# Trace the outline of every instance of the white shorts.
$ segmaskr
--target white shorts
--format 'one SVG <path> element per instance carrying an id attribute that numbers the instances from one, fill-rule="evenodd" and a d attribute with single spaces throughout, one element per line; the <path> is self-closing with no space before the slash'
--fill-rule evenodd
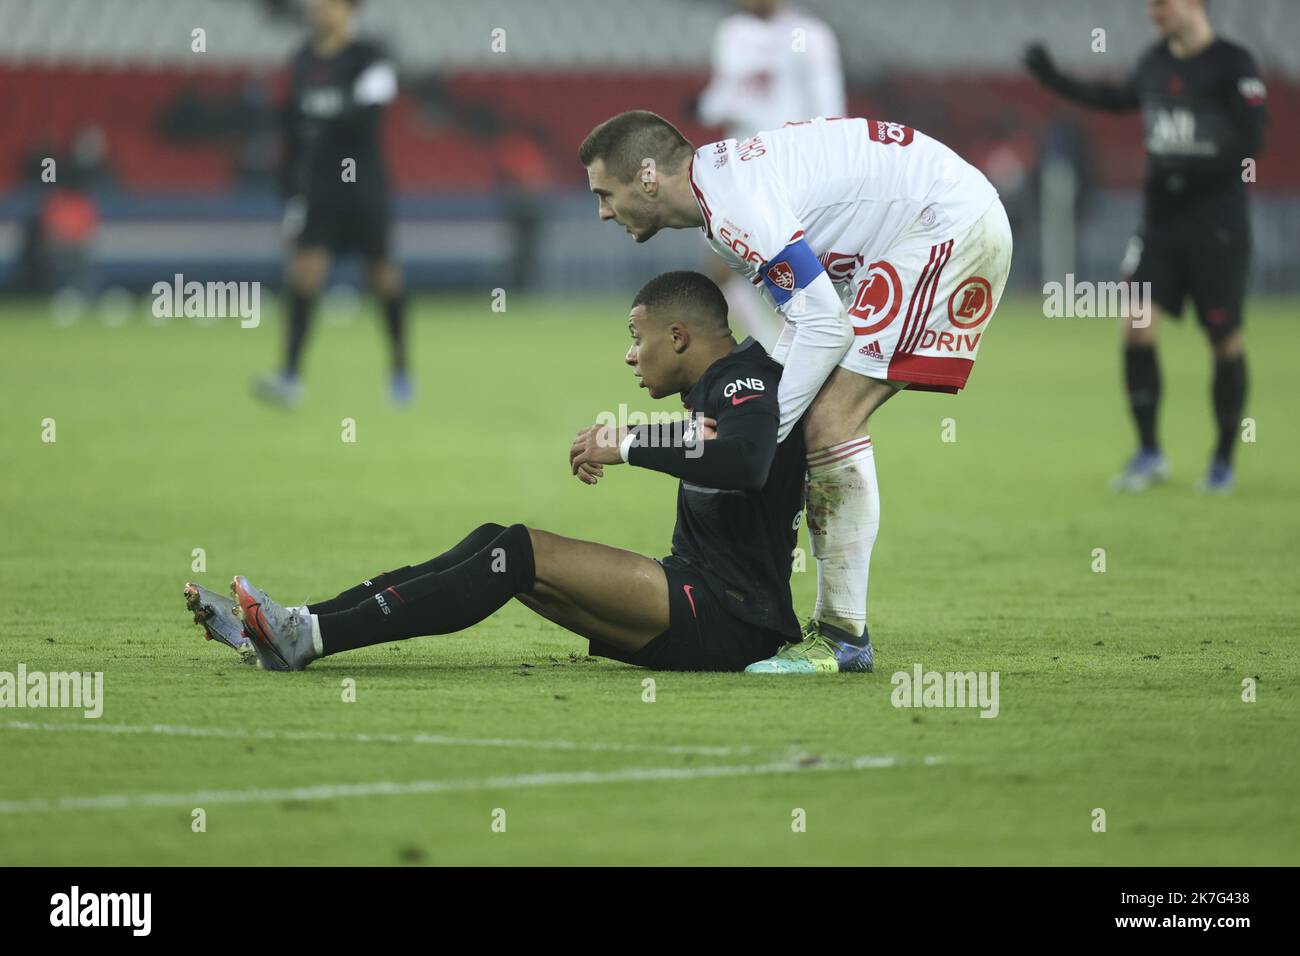
<path id="1" fill-rule="evenodd" d="M 996 199 L 982 217 L 962 234 L 943 240 L 921 220 L 877 261 L 857 266 L 843 298 L 854 328 L 854 340 L 839 367 L 867 377 L 908 383 L 910 389 L 955 393 L 965 386 L 984 334 L 1003 293 L 1010 269 L 1012 249 L 1011 229 L 1002 203 Z"/>

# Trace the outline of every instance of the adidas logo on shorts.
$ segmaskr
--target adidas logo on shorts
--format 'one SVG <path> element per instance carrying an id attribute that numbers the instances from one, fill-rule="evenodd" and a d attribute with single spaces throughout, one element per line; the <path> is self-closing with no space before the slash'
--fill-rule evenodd
<path id="1" fill-rule="evenodd" d="M 877 340 L 873 340 L 859 350 L 860 354 L 873 358 L 883 360 L 883 354 Z"/>

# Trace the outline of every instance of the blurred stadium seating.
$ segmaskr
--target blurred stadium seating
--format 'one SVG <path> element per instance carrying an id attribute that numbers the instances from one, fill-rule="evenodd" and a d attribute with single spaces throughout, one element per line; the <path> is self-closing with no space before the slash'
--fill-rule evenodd
<path id="1" fill-rule="evenodd" d="M 32 182 L 42 157 L 60 157 L 73 185 L 93 198 L 99 219 L 84 283 L 139 285 L 176 269 L 275 281 L 279 267 L 278 200 L 272 187 L 278 146 L 274 113 L 284 61 L 303 36 L 294 0 L 0 0 L 0 80 L 10 95 L 0 148 L 0 284 L 22 285 L 24 237 L 50 190 Z M 404 89 L 386 124 L 390 164 L 399 193 L 399 252 L 417 286 L 482 285 L 509 265 L 519 195 L 530 196 L 544 215 L 537 283 L 548 290 L 625 285 L 658 269 L 704 257 L 696 236 L 673 234 L 634 252 L 597 223 L 574 150 L 591 125 L 622 108 L 647 107 L 667 115 L 699 142 L 717 134 L 693 121 L 688 104 L 706 82 L 712 30 L 734 6 L 724 0 L 553 0 L 367 0 L 363 7 L 366 30 L 389 43 L 401 68 Z M 1065 67 L 1098 75 L 1122 73 L 1153 38 L 1141 0 L 870 3 L 863 0 L 807 0 L 801 5 L 827 19 L 840 39 L 853 113 L 905 121 L 943 139 L 986 171 L 1002 191 L 1017 228 L 1017 285 L 1038 279 L 1036 172 L 1045 141 L 1074 143 L 1084 171 L 1077 272 L 1112 277 L 1137 215 L 1142 162 L 1140 121 L 1079 111 L 1044 93 L 1018 69 L 1020 51 L 1031 39 L 1044 38 Z M 1218 0 L 1212 14 L 1220 31 L 1254 49 L 1269 82 L 1272 123 L 1267 153 L 1260 160 L 1255 207 L 1259 288 L 1274 291 L 1300 288 L 1291 252 L 1300 244 L 1300 168 L 1287 161 L 1300 147 L 1300 51 L 1296 0 Z M 1090 52 L 1091 30 L 1107 29 L 1108 53 Z M 191 30 L 205 30 L 206 53 L 191 51 Z M 506 47 L 493 53 L 494 29 Z"/>

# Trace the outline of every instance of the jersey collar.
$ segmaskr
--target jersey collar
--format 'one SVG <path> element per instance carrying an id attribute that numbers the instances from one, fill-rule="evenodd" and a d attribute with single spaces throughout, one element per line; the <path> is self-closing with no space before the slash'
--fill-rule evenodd
<path id="1" fill-rule="evenodd" d="M 691 187 L 705 221 L 704 231 L 709 239 L 713 238 L 711 227 L 712 216 L 707 202 L 694 177 L 694 165 L 697 154 L 693 154 L 688 171 L 688 176 Z"/>

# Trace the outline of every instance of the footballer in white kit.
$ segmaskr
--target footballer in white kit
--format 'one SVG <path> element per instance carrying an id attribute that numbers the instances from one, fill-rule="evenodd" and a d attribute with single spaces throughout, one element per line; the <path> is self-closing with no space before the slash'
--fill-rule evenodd
<path id="1" fill-rule="evenodd" d="M 592 131 L 579 150 L 603 219 L 614 219 L 642 243 L 664 228 L 701 228 L 718 255 L 755 285 L 786 320 L 771 355 L 785 367 L 779 390 L 780 439 L 801 422 L 809 451 L 807 520 L 818 569 L 818 599 L 803 640 L 748 669 L 759 672 L 798 673 L 870 670 L 872 654 L 866 623 L 868 568 L 879 523 L 879 495 L 867 419 L 874 410 L 902 389 L 956 392 L 965 386 L 1009 274 L 1012 248 L 1011 229 L 995 189 L 982 174 L 941 143 L 901 124 L 863 118 L 817 119 L 695 148 L 666 120 L 644 110 L 615 116 Z"/>

